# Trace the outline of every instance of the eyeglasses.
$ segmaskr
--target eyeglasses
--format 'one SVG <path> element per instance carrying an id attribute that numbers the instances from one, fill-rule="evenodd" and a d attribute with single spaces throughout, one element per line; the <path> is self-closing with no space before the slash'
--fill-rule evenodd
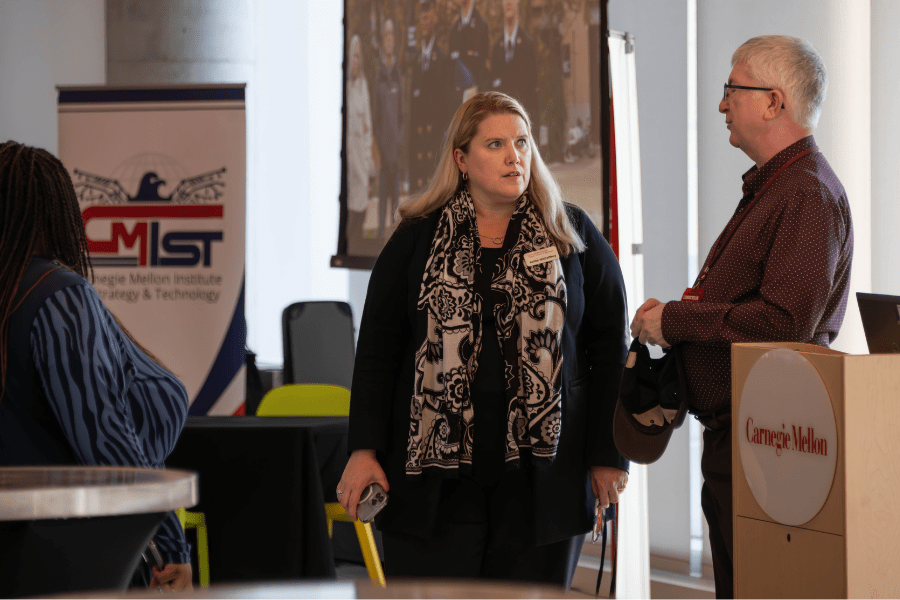
<path id="1" fill-rule="evenodd" d="M 746 86 L 742 86 L 729 84 L 725 83 L 723 90 L 723 100 L 728 98 L 728 90 L 731 89 L 756 90 L 757 91 L 774 91 L 774 88 L 769 88 Z M 781 108 L 784 109 L 785 107 L 783 102 Z"/>
<path id="2" fill-rule="evenodd" d="M 773 91 L 773 88 L 754 87 L 746 86 L 733 85 L 725 83 L 724 86 L 723 98 L 728 98 L 728 89 L 742 89 L 746 90 L 769 91 Z"/>

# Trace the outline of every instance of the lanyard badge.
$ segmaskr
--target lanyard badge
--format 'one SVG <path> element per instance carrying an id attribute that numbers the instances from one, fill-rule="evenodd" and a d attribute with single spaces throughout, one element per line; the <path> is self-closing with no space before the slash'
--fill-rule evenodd
<path id="1" fill-rule="evenodd" d="M 681 301 L 698 302 L 703 298 L 704 293 L 704 289 L 699 287 L 692 288 L 690 287 L 684 291 Z"/>

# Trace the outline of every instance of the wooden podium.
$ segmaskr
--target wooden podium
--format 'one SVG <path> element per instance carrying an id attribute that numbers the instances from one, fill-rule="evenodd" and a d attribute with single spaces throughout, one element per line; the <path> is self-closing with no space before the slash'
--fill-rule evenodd
<path id="1" fill-rule="evenodd" d="M 734 542 L 734 590 L 736 598 L 848 598 L 900 597 L 900 355 L 850 355 L 813 345 L 789 343 L 733 344 L 732 349 L 732 437 Z M 824 426 L 804 426 L 805 416 L 782 417 L 780 410 L 816 396 L 815 373 L 820 377 L 832 409 L 837 440 L 828 442 Z M 768 367 L 791 376 L 804 370 L 800 392 L 794 391 L 787 400 L 772 401 L 771 394 L 793 383 L 778 375 L 766 376 Z M 795 504 L 806 504 L 809 518 L 793 516 Z M 807 490 L 819 489 L 819 500 L 807 498 Z M 780 485 L 792 492 L 777 500 Z M 828 487 L 822 468 L 834 475 Z M 777 476 L 766 469 L 786 471 Z M 808 486 L 805 478 L 815 472 Z"/>

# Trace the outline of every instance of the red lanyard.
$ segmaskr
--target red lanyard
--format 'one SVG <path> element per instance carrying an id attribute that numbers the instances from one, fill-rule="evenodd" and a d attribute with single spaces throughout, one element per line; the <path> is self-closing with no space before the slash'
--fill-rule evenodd
<path id="1" fill-rule="evenodd" d="M 695 290 L 703 282 L 710 269 L 719 258 L 744 219 L 757 202 L 777 177 L 793 163 L 803 157 L 813 152 L 816 148 L 807 148 L 791 158 L 772 175 L 741 213 L 736 224 L 731 229 L 727 236 L 723 239 L 726 232 L 723 232 L 707 259 L 703 268 L 697 278 L 693 287 Z"/>

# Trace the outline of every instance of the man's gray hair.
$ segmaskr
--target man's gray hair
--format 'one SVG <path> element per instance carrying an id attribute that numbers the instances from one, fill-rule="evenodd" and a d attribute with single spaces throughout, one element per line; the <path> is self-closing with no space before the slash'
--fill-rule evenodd
<path id="1" fill-rule="evenodd" d="M 800 38 L 782 35 L 766 35 L 752 38 L 740 46 L 732 56 L 732 67 L 740 62 L 746 66 L 748 73 L 758 86 L 780 89 L 786 96 L 785 106 L 795 122 L 805 129 L 813 129 L 817 124 L 827 88 L 826 70 L 819 54 L 810 43 Z"/>

